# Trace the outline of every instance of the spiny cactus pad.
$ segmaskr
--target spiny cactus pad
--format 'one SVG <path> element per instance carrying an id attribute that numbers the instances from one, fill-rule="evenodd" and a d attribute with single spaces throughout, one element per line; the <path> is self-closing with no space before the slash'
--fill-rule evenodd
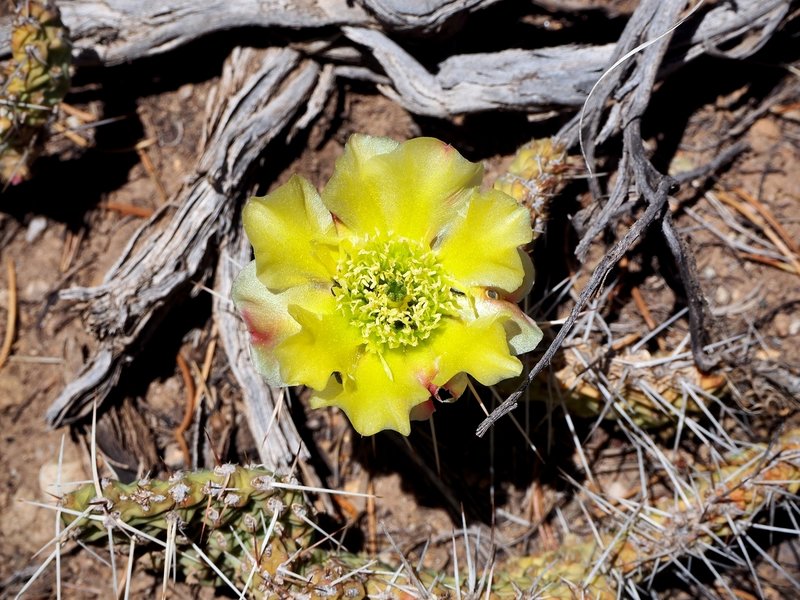
<path id="1" fill-rule="evenodd" d="M 188 580 L 217 586 L 226 579 L 255 598 L 450 598 L 478 592 L 481 597 L 500 599 L 540 594 L 559 598 L 587 592 L 591 598 L 616 599 L 621 581 L 641 582 L 664 568 L 663 556 L 678 559 L 704 555 L 710 547 L 723 554 L 760 519 L 769 519 L 779 503 L 793 496 L 800 488 L 800 430 L 789 431 L 771 444 L 755 444 L 730 454 L 719 466 L 697 468 L 672 494 L 647 505 L 618 508 L 615 517 L 602 520 L 595 534 L 565 536 L 558 549 L 499 560 L 482 568 L 481 584 L 462 573 L 457 579 L 428 571 L 411 572 L 354 554 L 312 546 L 312 510 L 299 492 L 291 489 L 292 481 L 260 468 L 225 465 L 214 470 L 175 475 L 166 480 L 145 480 L 126 485 L 105 479 L 101 484 L 102 498 L 91 483 L 64 497 L 61 503 L 66 524 L 78 520 L 73 534 L 85 541 L 105 541 L 108 528 L 121 539 L 136 530 L 143 541 L 151 537 L 167 544 L 170 534 L 179 554 L 178 565 Z M 628 520 L 626 508 L 637 517 Z"/>
<path id="2" fill-rule="evenodd" d="M 29 166 L 34 156 L 36 138 L 68 91 L 70 75 L 71 49 L 67 28 L 62 24 L 58 10 L 52 3 L 33 0 L 21 3 L 15 15 L 11 38 L 12 57 L 0 74 L 0 180 L 4 183 L 18 183 L 30 177 Z"/>
<path id="3" fill-rule="evenodd" d="M 267 470 L 229 465 L 223 465 L 211 471 L 180 472 L 165 480 L 142 479 L 129 485 L 106 479 L 101 482 L 102 496 L 98 496 L 94 485 L 87 485 L 63 497 L 64 519 L 68 525 L 76 520 L 77 536 L 87 541 L 106 540 L 108 527 L 123 536 L 135 529 L 147 545 L 147 538 L 167 541 L 168 531 L 175 535 L 174 543 L 180 551 L 179 565 L 188 580 L 218 585 L 221 581 L 217 574 L 199 554 L 198 549 L 224 573 L 246 581 L 253 566 L 252 557 L 258 557 L 258 568 L 253 575 L 253 588 L 265 592 L 283 584 L 280 567 L 290 570 L 302 551 L 310 546 L 311 522 L 306 515 L 312 511 L 299 492 L 283 487 L 297 484 L 291 478 L 277 476 Z M 102 518 L 80 517 L 88 509 Z M 272 532 L 265 544 L 262 535 L 268 528 Z"/>
<path id="4" fill-rule="evenodd" d="M 494 184 L 494 188 L 513 197 L 531 212 L 534 240 L 544 232 L 549 214 L 550 201 L 563 187 L 566 181 L 565 174 L 570 169 L 569 157 L 563 144 L 552 138 L 533 139 L 518 149 L 506 173 L 500 176 Z"/>

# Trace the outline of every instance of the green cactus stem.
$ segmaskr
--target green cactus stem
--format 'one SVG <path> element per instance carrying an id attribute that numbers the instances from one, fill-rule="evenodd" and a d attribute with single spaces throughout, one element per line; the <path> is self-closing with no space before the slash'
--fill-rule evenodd
<path id="1" fill-rule="evenodd" d="M 91 483 L 61 499 L 65 523 L 80 520 L 70 531 L 81 540 L 100 543 L 107 539 L 107 527 L 122 540 L 133 527 L 143 535 L 167 542 L 168 531 L 175 531 L 174 543 L 179 552 L 178 566 L 189 581 L 219 586 L 223 579 L 206 561 L 211 561 L 223 575 L 241 589 L 246 585 L 251 598 L 399 599 L 457 597 L 456 578 L 426 571 L 414 573 L 343 551 L 331 551 L 312 546 L 313 511 L 300 492 L 290 489 L 292 481 L 259 468 L 225 465 L 213 470 L 175 475 L 166 480 L 143 480 L 128 485 L 104 479 L 100 498 Z M 637 507 L 638 516 L 621 528 L 617 520 L 605 519 L 596 536 L 567 535 L 556 550 L 496 560 L 479 596 L 498 600 L 522 596 L 570 597 L 617 598 L 619 581 L 641 582 L 659 569 L 664 557 L 701 556 L 707 547 L 722 547 L 764 516 L 769 519 L 770 502 L 795 495 L 800 489 L 800 428 L 783 435 L 773 445 L 754 445 L 731 455 L 719 466 L 698 468 L 675 496 L 663 497 L 650 506 Z M 467 575 L 458 578 L 461 595 L 477 593 L 467 588 Z"/>
<path id="2" fill-rule="evenodd" d="M 61 21 L 59 11 L 52 3 L 35 0 L 20 2 L 15 15 L 11 37 L 12 57 L 0 74 L 0 180 L 5 184 L 15 184 L 30 178 L 30 165 L 34 157 L 37 136 L 52 117 L 56 108 L 68 91 L 70 74 L 71 48 L 68 31 Z"/>

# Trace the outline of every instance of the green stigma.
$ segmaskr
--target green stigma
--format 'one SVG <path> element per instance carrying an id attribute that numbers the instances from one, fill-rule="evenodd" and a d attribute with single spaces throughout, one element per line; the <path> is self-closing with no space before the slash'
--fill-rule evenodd
<path id="1" fill-rule="evenodd" d="M 338 307 L 355 327 L 359 329 L 368 349 L 376 352 L 416 345 L 428 338 L 446 316 L 456 314 L 455 294 L 445 280 L 442 269 L 435 254 L 417 242 L 403 238 L 387 240 L 367 238 L 363 243 L 343 252 L 338 264 L 333 290 Z"/>

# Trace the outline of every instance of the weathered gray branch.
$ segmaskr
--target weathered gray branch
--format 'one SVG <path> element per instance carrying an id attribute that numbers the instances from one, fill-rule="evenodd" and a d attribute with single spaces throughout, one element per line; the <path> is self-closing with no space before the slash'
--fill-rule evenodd
<path id="1" fill-rule="evenodd" d="M 734 3 L 719 3 L 705 13 L 697 14 L 673 32 L 670 50 L 660 66 L 660 75 L 674 70 L 704 54 L 722 54 L 718 47 L 738 40 L 739 46 L 731 51 L 738 57 L 748 49 L 752 54 L 786 16 L 791 4 L 790 0 L 742 0 Z M 583 112 L 584 138 L 597 145 L 620 130 L 623 119 L 619 104 L 614 104 L 608 114 L 602 118 L 610 100 L 619 100 L 627 91 L 617 85 L 638 56 L 633 55 L 606 74 L 588 98 Z M 674 23 L 661 22 L 655 27 L 648 26 L 657 7 L 644 10 L 640 6 L 634 13 L 617 43 L 613 54 L 604 69 L 609 68 L 643 42 L 650 41 L 667 32 Z M 570 147 L 578 142 L 579 115 L 557 135 Z M 641 85 L 634 74 L 626 83 L 628 88 Z M 594 148 L 587 147 L 587 157 L 591 163 Z"/>
<path id="2" fill-rule="evenodd" d="M 437 31 L 450 18 L 459 12 L 475 10 L 498 0 L 426 0 L 412 3 L 389 0 L 366 0 L 362 3 L 348 0 L 237 0 L 172 0 L 165 2 L 150 0 L 62 0 L 58 3 L 64 23 L 70 28 L 77 53 L 87 59 L 94 59 L 108 65 L 121 63 L 167 52 L 214 32 L 246 27 L 280 28 L 305 30 L 329 26 L 346 25 L 378 26 L 382 24 L 389 30 Z M 0 57 L 9 54 L 10 18 L 0 19 Z"/>
<path id="3" fill-rule="evenodd" d="M 456 14 L 475 10 L 495 3 L 500 0 L 416 0 L 412 2 L 405 0 L 361 0 L 367 9 L 389 30 L 398 31 L 435 31 Z"/>
<path id="4" fill-rule="evenodd" d="M 214 32 L 244 27 L 266 27 L 300 29 L 355 23 L 366 25 L 376 22 L 363 8 L 346 0 L 295 0 L 288 2 L 281 0 L 171 0 L 167 2 L 148 0 L 63 0 L 58 3 L 63 21 L 70 29 L 76 53 L 88 59 L 94 58 L 105 64 L 116 64 L 163 53 L 181 46 Z M 8 49 L 9 20 L 5 19 L 0 24 L 2 35 L 0 54 L 7 55 Z"/>
<path id="5" fill-rule="evenodd" d="M 457 55 L 444 60 L 432 74 L 385 33 L 412 29 L 423 32 L 435 32 L 449 19 L 490 5 L 498 0 L 427 0 L 411 3 L 394 0 L 362 0 L 361 4 L 345 0 L 303 0 L 295 2 L 276 0 L 216 0 L 200 3 L 187 0 L 172 0 L 168 3 L 133 0 L 65 0 L 60 3 L 65 23 L 71 28 L 77 51 L 111 65 L 165 52 L 216 31 L 243 27 L 286 28 L 307 30 L 323 27 L 342 27 L 349 39 L 368 50 L 380 64 L 385 73 L 374 73 L 353 64 L 337 70 L 337 74 L 380 82 L 387 75 L 392 85 L 379 85 L 381 91 L 414 113 L 438 117 L 492 110 L 537 111 L 580 106 L 599 77 L 610 64 L 633 46 L 622 39 L 617 45 L 583 46 L 569 45 L 531 50 L 510 49 L 492 53 Z M 789 11 L 790 0 L 741 0 L 719 3 L 693 17 L 693 22 L 677 30 L 674 48 L 662 66 L 665 73 L 705 53 L 720 53 L 719 47 L 740 37 L 738 46 L 727 53 L 740 57 L 757 49 Z M 0 55 L 7 53 L 9 27 L 0 27 Z M 619 115 L 613 115 L 604 135 L 619 130 Z M 312 53 L 314 44 L 304 44 Z"/>
<path id="6" fill-rule="evenodd" d="M 582 105 L 592 87 L 608 67 L 642 40 L 631 34 L 616 44 L 597 46 L 562 46 L 532 50 L 511 49 L 487 54 L 456 55 L 440 63 L 435 74 L 427 70 L 411 55 L 381 31 L 359 27 L 343 27 L 345 34 L 354 42 L 366 47 L 379 63 L 392 85 L 377 85 L 383 93 L 414 113 L 437 117 L 499 109 L 532 112 L 561 107 L 576 107 Z M 735 3 L 719 3 L 705 14 L 697 16 L 698 22 L 689 35 L 678 39 L 675 52 L 669 54 L 662 67 L 665 73 L 742 36 L 742 48 L 756 49 L 760 41 L 781 22 L 789 8 L 789 0 L 741 0 Z M 615 72 L 604 83 L 606 89 L 613 89 L 620 74 Z M 617 113 L 607 130 L 610 134 L 619 130 L 620 117 Z M 648 31 L 652 38 L 668 30 L 677 20 L 663 24 L 661 31 Z M 608 97 L 599 88 L 595 104 L 602 104 Z M 642 29 L 634 22 L 626 30 L 640 34 Z M 637 10 L 632 19 L 645 19 L 646 15 Z M 569 141 L 577 141 L 573 134 Z"/>
<path id="7" fill-rule="evenodd" d="M 667 243 L 678 265 L 688 297 L 693 355 L 699 368 L 705 370 L 712 366 L 703 348 L 706 340 L 705 317 L 705 299 L 696 280 L 693 257 L 686 255 L 686 250 L 668 218 L 664 220 L 665 207 L 670 189 L 676 180 L 658 172 L 646 156 L 639 125 L 649 103 L 655 82 L 670 44 L 670 35 L 666 35 L 685 4 L 684 0 L 642 0 L 629 21 L 614 52 L 614 63 L 644 42 L 648 42 L 623 68 L 617 67 L 595 87 L 596 96 L 589 99 L 586 112 L 587 124 L 583 132 L 585 155 L 591 167 L 598 132 L 607 102 L 615 98 L 617 110 L 609 113 L 623 128 L 623 150 L 617 182 L 607 203 L 599 218 L 594 220 L 575 252 L 582 258 L 591 238 L 607 224 L 615 208 L 628 196 L 631 185 L 635 185 L 636 193 L 646 202 L 646 210 L 607 253 L 596 267 L 553 342 L 529 372 L 523 384 L 493 411 L 479 426 L 476 434 L 481 437 L 500 418 L 515 408 L 519 399 L 533 380 L 551 361 L 589 300 L 597 293 L 611 270 L 640 237 L 656 222 L 661 221 Z M 566 131 L 575 131 L 573 123 Z M 584 124 L 578 119 L 578 126 Z"/>
<path id="8" fill-rule="evenodd" d="M 86 303 L 88 322 L 100 340 L 98 350 L 79 376 L 58 397 L 47 413 L 48 422 L 55 426 L 70 422 L 87 413 L 93 400 L 102 401 L 118 380 L 123 369 L 151 333 L 166 306 L 196 280 L 204 278 L 210 252 L 234 223 L 239 199 L 245 194 L 246 174 L 268 143 L 288 128 L 315 89 L 320 71 L 318 65 L 290 49 L 271 49 L 264 52 L 235 50 L 229 60 L 208 114 L 208 139 L 192 180 L 172 199 L 173 212 L 143 226 L 100 286 L 93 288 L 74 288 L 62 292 L 62 299 Z"/>
<path id="9" fill-rule="evenodd" d="M 495 53 L 454 56 L 442 62 L 436 75 L 431 74 L 414 58 L 382 32 L 365 28 L 345 27 L 343 32 L 353 41 L 368 48 L 381 65 L 393 84 L 377 86 L 383 93 L 412 112 L 428 116 L 443 117 L 459 114 L 501 109 L 534 111 L 559 106 L 580 106 L 594 82 L 600 77 L 602 70 L 613 50 L 613 45 L 594 47 L 563 46 L 538 50 L 507 50 Z"/>

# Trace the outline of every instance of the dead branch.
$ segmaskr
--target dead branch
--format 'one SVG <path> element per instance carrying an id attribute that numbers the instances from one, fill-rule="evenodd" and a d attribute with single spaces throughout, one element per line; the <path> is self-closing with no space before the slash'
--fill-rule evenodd
<path id="1" fill-rule="evenodd" d="M 380 63 L 392 85 L 378 84 L 380 91 L 413 113 L 437 117 L 499 109 L 512 110 L 540 110 L 558 106 L 580 106 L 592 85 L 600 76 L 613 48 L 609 46 L 592 47 L 564 46 L 533 51 L 523 50 L 507 50 L 496 53 L 452 56 L 440 64 L 436 75 L 431 74 L 412 56 L 381 31 L 364 28 L 344 27 L 344 32 L 353 42 L 366 47 Z"/>
<path id="2" fill-rule="evenodd" d="M 236 221 L 237 199 L 246 193 L 247 172 L 268 143 L 287 130 L 315 89 L 320 71 L 317 65 L 289 49 L 270 49 L 264 52 L 236 49 L 226 64 L 224 74 L 207 110 L 207 141 L 193 178 L 173 199 L 170 206 L 174 213 L 157 215 L 138 231 L 121 257 L 100 286 L 93 288 L 73 288 L 63 292 L 62 298 L 87 304 L 86 314 L 90 325 L 100 340 L 99 347 L 80 375 L 67 386 L 48 411 L 47 420 L 53 427 L 68 423 L 86 414 L 93 402 L 101 402 L 119 379 L 123 369 L 141 349 L 171 303 L 195 283 L 204 279 L 210 267 L 209 256 Z M 300 448 L 295 434 L 283 456 L 288 460 Z"/>
<path id="3" fill-rule="evenodd" d="M 652 39 L 665 32 L 677 22 L 679 13 L 685 2 L 670 2 L 675 20 L 651 20 L 658 7 L 638 8 L 618 43 L 614 45 L 588 46 L 567 45 L 533 50 L 512 49 L 495 52 L 452 56 L 438 64 L 435 75 L 424 68 L 417 60 L 381 31 L 359 27 L 342 27 L 348 38 L 367 49 L 380 64 L 391 84 L 378 84 L 380 91 L 411 112 L 428 116 L 441 117 L 492 110 L 539 111 L 556 108 L 581 106 L 595 83 L 609 66 L 645 39 Z M 674 50 L 660 66 L 662 74 L 674 70 L 703 54 L 733 40 L 740 39 L 740 46 L 756 49 L 783 19 L 790 4 L 785 0 L 744 0 L 736 3 L 720 3 L 703 14 L 695 15 L 697 24 L 690 33 L 676 39 Z M 595 91 L 587 107 L 587 114 L 598 120 L 610 94 L 626 71 L 624 67 L 608 74 Z M 598 142 L 619 131 L 622 116 L 617 112 L 607 116 L 605 128 Z M 575 125 L 561 133 L 570 146 L 578 142 Z M 362 71 L 361 77 L 375 81 L 380 75 Z M 634 78 L 628 78 L 628 86 L 641 84 Z M 591 133 L 596 133 L 597 123 L 592 122 Z"/>
<path id="4" fill-rule="evenodd" d="M 298 29 L 313 28 L 350 23 L 369 24 L 375 21 L 362 8 L 344 0 L 301 0 L 290 2 L 278 0 L 215 0 L 203 2 L 188 0 L 172 0 L 168 2 L 142 2 L 138 0 L 72 0 L 59 3 L 63 21 L 70 30 L 76 53 L 81 59 L 111 65 L 167 52 L 214 32 L 253 26 Z M 8 52 L 8 35 L 4 20 L 0 31 L 4 32 L 0 47 L 0 56 Z"/>
<path id="5" fill-rule="evenodd" d="M 434 32 L 441 28 L 449 19 L 460 13 L 473 11 L 495 3 L 500 0 L 418 0 L 412 3 L 405 0 L 362 0 L 369 12 L 374 15 L 385 28 L 392 31 Z"/>
<path id="6" fill-rule="evenodd" d="M 375 56 L 386 74 L 351 67 L 338 73 L 373 81 L 388 76 L 391 85 L 381 85 L 381 90 L 413 113 L 440 117 L 498 109 L 532 111 L 581 105 L 592 86 L 607 67 L 635 45 L 636 36 L 623 37 L 616 46 L 563 46 L 533 50 L 508 50 L 487 54 L 456 55 L 442 62 L 433 75 L 414 58 L 386 36 L 385 32 L 413 30 L 423 33 L 437 32 L 450 18 L 491 5 L 497 0 L 432 0 L 410 3 L 393 0 L 364 0 L 365 8 L 345 0 L 305 0 L 298 2 L 243 0 L 198 3 L 180 0 L 156 4 L 128 0 L 112 3 L 101 0 L 75 0 L 60 3 L 64 22 L 70 27 L 76 50 L 83 60 L 98 60 L 104 64 L 115 64 L 167 52 L 211 33 L 241 27 L 285 28 L 307 30 L 330 26 L 344 27 L 347 36 Z M 662 66 L 666 73 L 706 53 L 721 54 L 720 46 L 738 40 L 740 44 L 727 53 L 738 58 L 756 51 L 785 17 L 791 3 L 787 0 L 743 0 L 718 4 L 695 16 L 697 26 L 678 31 L 673 52 Z M 614 75 L 596 93 L 591 108 L 602 105 L 618 76 Z M 8 54 L 8 27 L 0 27 L 0 57 Z M 618 115 L 609 117 L 605 135 L 619 130 Z M 638 8 L 633 18 L 645 18 Z"/>
<path id="7" fill-rule="evenodd" d="M 670 43 L 670 35 L 665 35 L 676 21 L 684 4 L 683 0 L 645 0 L 637 8 L 621 37 L 613 59 L 615 64 L 637 47 L 642 51 L 631 56 L 632 66 L 621 63 L 595 86 L 596 95 L 590 96 L 586 104 L 586 128 L 583 132 L 585 155 L 588 165 L 592 170 L 595 145 L 602 135 L 599 131 L 606 105 L 616 94 L 618 99 L 603 126 L 608 133 L 617 129 L 611 122 L 624 123 L 623 150 L 617 181 L 609 199 L 598 218 L 594 220 L 578 246 L 576 253 L 582 260 L 593 238 L 606 227 L 616 210 L 628 196 L 630 184 L 635 184 L 638 194 L 646 201 L 647 207 L 644 213 L 603 258 L 596 267 L 561 329 L 542 357 L 530 371 L 522 385 L 488 416 L 476 431 L 480 437 L 500 418 L 515 408 L 519 399 L 533 380 L 552 359 L 587 303 L 599 290 L 611 270 L 653 223 L 660 220 L 665 241 L 679 267 L 688 302 L 693 354 L 699 369 L 708 370 L 715 365 L 705 353 L 704 346 L 708 339 L 706 302 L 696 276 L 695 262 L 664 211 L 670 189 L 676 184 L 675 180 L 658 172 L 647 159 L 640 131 L 640 121 L 647 108 L 655 81 Z M 593 180 L 592 190 L 599 198 L 599 185 Z M 569 124 L 565 130 L 570 132 L 575 124 Z M 584 124 L 577 118 L 578 126 Z M 649 45 L 639 46 L 646 41 Z"/>
<path id="8" fill-rule="evenodd" d="M 164 53 L 215 32 L 245 27 L 279 28 L 301 30 L 343 25 L 384 26 L 389 30 L 435 32 L 448 20 L 460 12 L 477 10 L 498 0 L 429 0 L 411 3 L 391 0 L 365 0 L 363 4 L 344 0 L 215 0 L 200 2 L 189 0 L 172 0 L 168 2 L 142 2 L 138 0 L 69 0 L 58 3 L 64 22 L 70 30 L 77 54 L 82 60 L 110 65 Z M 9 54 L 10 18 L 0 19 L 0 57 Z"/>

